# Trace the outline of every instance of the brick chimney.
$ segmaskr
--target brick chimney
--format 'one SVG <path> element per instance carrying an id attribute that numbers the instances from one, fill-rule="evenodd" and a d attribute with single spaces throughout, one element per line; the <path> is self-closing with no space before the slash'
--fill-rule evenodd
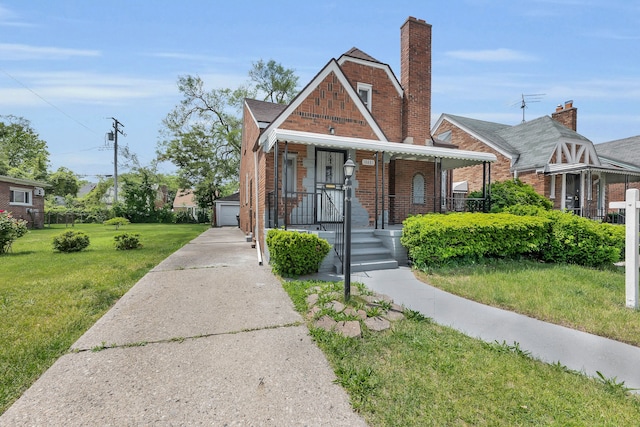
<path id="1" fill-rule="evenodd" d="M 402 131 L 403 142 L 418 145 L 426 145 L 430 140 L 431 96 L 431 42 L 432 26 L 424 21 L 410 16 L 401 28 L 401 82 L 404 92 L 403 104 Z"/>
<path id="2" fill-rule="evenodd" d="M 573 100 L 569 100 L 564 103 L 564 105 L 561 104 L 556 107 L 556 111 L 551 115 L 552 118 L 566 127 L 574 131 L 577 131 L 577 108 L 573 106 Z"/>

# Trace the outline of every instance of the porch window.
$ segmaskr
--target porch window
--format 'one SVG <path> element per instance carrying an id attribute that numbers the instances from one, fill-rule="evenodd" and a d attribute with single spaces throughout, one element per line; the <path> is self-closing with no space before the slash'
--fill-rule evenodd
<path id="1" fill-rule="evenodd" d="M 425 204 L 425 181 L 423 175 L 417 174 L 413 177 L 412 186 L 412 204 Z"/>
<path id="2" fill-rule="evenodd" d="M 282 177 L 282 186 L 287 196 L 292 196 L 296 192 L 297 172 L 297 154 L 288 154 L 286 158 L 283 158 Z"/>
<path id="3" fill-rule="evenodd" d="M 364 83 L 358 83 L 357 85 L 357 89 L 358 95 L 369 111 L 371 111 L 371 103 L 372 85 Z"/>
<path id="4" fill-rule="evenodd" d="M 15 188 L 11 187 L 10 190 L 10 205 L 16 205 L 31 206 L 32 202 L 32 194 L 31 190 L 27 189 L 19 188 Z"/>

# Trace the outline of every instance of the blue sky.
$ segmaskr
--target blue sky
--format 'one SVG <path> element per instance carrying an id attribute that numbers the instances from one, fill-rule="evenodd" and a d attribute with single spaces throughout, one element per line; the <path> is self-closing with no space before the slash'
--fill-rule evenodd
<path id="1" fill-rule="evenodd" d="M 119 139 L 146 164 L 153 158 L 163 117 L 181 100 L 176 87 L 177 76 L 189 74 L 201 76 L 209 88 L 235 87 L 247 81 L 252 62 L 273 59 L 295 70 L 304 86 L 325 64 L 355 46 L 391 67 L 399 78 L 400 27 L 409 15 L 433 24 L 433 73 L 432 124 L 442 112 L 510 124 L 522 121 L 521 94 L 545 94 L 526 106 L 526 120 L 551 114 L 558 104 L 570 99 L 578 109 L 578 131 L 596 143 L 640 135 L 640 2 L 633 0 L 477 0 L 419 1 L 412 0 L 324 1 L 108 0 L 103 2 L 82 0 L 0 0 L 0 115 L 12 114 L 27 118 L 49 147 L 52 170 L 64 165 L 80 175 L 109 174 L 113 172 L 113 150 L 104 144 L 113 116 L 125 125 L 126 138 Z M 164 164 L 162 171 L 171 172 L 173 167 Z"/>

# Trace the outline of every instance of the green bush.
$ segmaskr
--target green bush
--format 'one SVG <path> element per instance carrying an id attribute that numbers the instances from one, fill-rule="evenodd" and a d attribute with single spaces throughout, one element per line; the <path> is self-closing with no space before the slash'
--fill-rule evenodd
<path id="1" fill-rule="evenodd" d="M 549 210 L 553 208 L 553 203 L 543 196 L 537 193 L 531 185 L 522 183 L 518 178 L 514 180 L 508 180 L 501 182 L 495 182 L 490 185 L 490 200 L 491 206 L 490 213 L 496 213 L 503 212 L 506 208 L 516 205 L 523 205 L 536 206 L 545 210 Z M 482 198 L 482 191 L 476 191 L 469 194 L 469 198 Z"/>
<path id="2" fill-rule="evenodd" d="M 82 250 L 89 246 L 90 242 L 89 236 L 83 232 L 79 231 L 67 231 L 53 238 L 53 248 L 58 251 L 67 253 L 72 252 L 77 252 Z"/>
<path id="3" fill-rule="evenodd" d="M 8 253 L 14 241 L 27 233 L 27 221 L 20 219 L 14 218 L 11 213 L 0 209 L 0 254 Z"/>
<path id="4" fill-rule="evenodd" d="M 118 250 L 126 250 L 135 249 L 141 247 L 142 245 L 140 241 L 140 234 L 123 233 L 118 235 L 114 236 L 115 244 L 115 248 Z"/>
<path id="5" fill-rule="evenodd" d="M 446 215 L 438 214 L 419 215 L 405 219 L 401 241 L 408 251 L 409 258 L 419 267 L 440 265 L 453 260 L 477 260 L 483 257 L 514 257 L 539 253 L 548 240 L 549 220 L 541 217 L 520 217 L 510 214 L 455 213 Z"/>
<path id="6" fill-rule="evenodd" d="M 625 243 L 625 229 L 621 226 L 598 222 L 569 213 L 553 211 L 544 215 L 551 220 L 551 229 L 548 243 L 541 253 L 541 259 L 548 262 L 567 263 L 595 267 L 611 264 L 620 260 L 623 255 Z"/>
<path id="7" fill-rule="evenodd" d="M 266 240 L 270 255 L 272 266 L 275 272 L 284 276 L 295 276 L 302 275 L 318 271 L 319 265 L 329 252 L 330 246 L 326 240 L 320 238 L 315 235 L 293 231 L 289 231 L 272 229 L 268 232 Z"/>
<path id="8" fill-rule="evenodd" d="M 126 225 L 130 224 L 130 222 L 127 218 L 121 217 L 114 217 L 103 222 L 104 225 L 111 225 L 115 226 L 115 229 L 118 230 L 120 226 Z"/>

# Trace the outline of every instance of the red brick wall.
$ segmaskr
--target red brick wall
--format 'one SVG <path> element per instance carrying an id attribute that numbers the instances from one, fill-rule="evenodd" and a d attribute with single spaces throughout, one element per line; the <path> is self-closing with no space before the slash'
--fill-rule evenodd
<path id="1" fill-rule="evenodd" d="M 502 181 L 513 178 L 510 168 L 511 160 L 496 150 L 493 149 L 458 127 L 444 119 L 441 124 L 434 132 L 436 136 L 447 131 L 451 131 L 451 142 L 462 150 L 490 153 L 496 155 L 497 161 L 491 164 L 491 182 Z M 483 183 L 483 165 L 476 165 L 452 170 L 452 178 L 453 182 L 467 181 L 469 186 L 469 191 L 481 190 Z"/>
<path id="2" fill-rule="evenodd" d="M 253 185 L 253 192 L 255 193 L 255 166 L 253 147 L 259 136 L 261 130 L 253 120 L 245 104 L 243 114 L 243 130 L 242 137 L 241 158 L 239 174 L 240 188 L 240 228 L 247 234 L 253 232 L 252 225 L 255 226 L 255 210 L 256 206 L 254 198 L 254 194 L 246 194 L 251 191 Z"/>
<path id="3" fill-rule="evenodd" d="M 345 61 L 341 67 L 345 75 L 354 89 L 357 90 L 357 83 L 364 83 L 372 85 L 372 90 L 371 111 L 377 123 L 380 127 L 389 141 L 402 142 L 402 97 L 397 91 L 394 85 L 384 70 L 380 68 L 368 66 L 348 61 Z"/>
<path id="4" fill-rule="evenodd" d="M 431 93 L 431 39 L 432 31 L 431 26 L 424 21 L 410 17 L 401 28 L 401 81 L 404 91 L 403 130 L 403 140 L 408 137 L 412 137 L 415 145 L 424 145 L 430 137 Z"/>
<path id="5" fill-rule="evenodd" d="M 35 187 L 30 185 L 16 184 L 0 181 L 0 209 L 11 213 L 13 217 L 26 220 L 30 228 L 42 228 L 44 225 L 44 197 L 35 195 L 33 191 Z M 31 190 L 32 203 L 28 206 L 14 205 L 10 203 L 10 189 L 13 188 Z M 29 211 L 36 211 L 37 214 L 30 214 Z"/>

